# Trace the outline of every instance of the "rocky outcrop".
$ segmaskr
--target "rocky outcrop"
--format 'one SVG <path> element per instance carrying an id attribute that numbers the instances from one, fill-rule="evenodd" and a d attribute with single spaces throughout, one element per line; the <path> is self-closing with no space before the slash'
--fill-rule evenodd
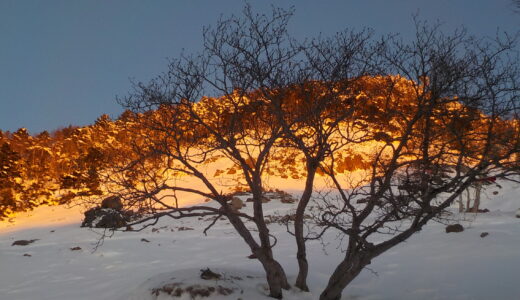
<path id="1" fill-rule="evenodd" d="M 456 232 L 454 233 L 456 233 L 464 231 L 464 227 L 460 224 L 454 224 L 446 226 L 446 233 Z"/>
<path id="2" fill-rule="evenodd" d="M 88 210 L 84 213 L 85 217 L 80 227 L 101 228 L 112 228 L 112 229 L 124 227 L 131 221 L 133 214 L 132 212 L 124 211 L 120 211 L 110 208 L 96 207 Z"/>
<path id="3" fill-rule="evenodd" d="M 120 197 L 116 196 L 111 196 L 104 199 L 101 204 L 101 208 L 108 208 L 120 211 L 123 209 L 123 204 Z"/>

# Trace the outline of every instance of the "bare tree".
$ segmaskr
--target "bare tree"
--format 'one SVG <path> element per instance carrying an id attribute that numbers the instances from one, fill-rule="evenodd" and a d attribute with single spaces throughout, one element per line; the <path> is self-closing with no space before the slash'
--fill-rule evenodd
<path id="1" fill-rule="evenodd" d="M 307 281 L 308 269 L 308 263 L 306 255 L 306 241 L 320 236 L 304 230 L 304 217 L 314 189 L 313 187 L 316 174 L 322 162 L 333 153 L 342 149 L 348 145 L 362 141 L 366 136 L 354 123 L 358 104 L 355 91 L 361 87 L 357 84 L 361 78 L 370 74 L 372 69 L 370 64 L 374 50 L 370 46 L 371 30 L 364 30 L 359 32 L 351 31 L 341 32 L 330 38 L 321 38 L 313 39 L 298 47 L 303 50 L 303 64 L 297 78 L 291 86 L 286 87 L 286 96 L 282 98 L 275 98 L 270 101 L 275 115 L 283 130 L 285 146 L 295 149 L 302 156 L 304 163 L 304 177 L 305 185 L 295 213 L 293 232 L 297 247 L 297 258 L 299 269 L 295 285 L 302 290 L 308 291 Z"/>
<path id="2" fill-rule="evenodd" d="M 152 213 L 150 218 L 156 218 L 166 214 L 176 218 L 206 215 L 226 215 L 265 267 L 273 297 L 281 297 L 280 287 L 288 287 L 285 275 L 277 262 L 273 262 L 269 232 L 265 224 L 262 208 L 263 176 L 270 168 L 274 150 L 289 150 L 288 155 L 301 153 L 305 161 L 305 186 L 295 214 L 294 233 L 298 249 L 297 256 L 299 272 L 295 286 L 308 291 L 307 282 L 308 264 L 305 251 L 304 215 L 313 191 L 314 178 L 321 161 L 333 151 L 352 141 L 352 130 L 360 130 L 355 126 L 346 127 L 354 113 L 353 90 L 359 90 L 357 79 L 368 74 L 369 60 L 368 42 L 372 34 L 367 30 L 359 32 L 346 31 L 328 39 L 316 39 L 303 43 L 298 43 L 287 36 L 286 29 L 287 21 L 292 13 L 276 9 L 270 17 L 256 15 L 246 6 L 243 20 L 235 17 L 219 21 L 217 25 L 204 31 L 204 52 L 197 56 L 184 57 L 171 63 L 169 72 L 147 84 L 137 84 L 135 93 L 122 101 L 126 107 L 143 114 L 137 122 L 144 124 L 146 138 L 134 147 L 139 159 L 130 159 L 115 175 L 131 204 L 145 205 L 144 210 Z M 239 172 L 253 195 L 254 215 L 249 216 L 229 208 L 229 212 L 225 213 L 230 199 L 228 194 L 220 194 L 212 179 L 197 170 L 220 156 L 232 161 L 235 166 L 227 172 Z M 218 202 L 224 210 L 217 210 L 202 206 L 183 208 L 168 206 L 158 195 L 167 192 L 193 192 Z M 182 173 L 199 178 L 209 190 L 205 193 L 176 185 L 172 186 L 170 177 L 157 175 L 157 165 L 166 174 Z M 255 244 L 241 219 L 255 222 L 259 235 L 260 245 Z M 168 212 L 157 212 L 155 208 L 159 202 Z M 141 176 L 143 184 L 135 185 L 135 176 Z M 154 160 L 154 168 L 149 168 L 149 160 Z M 277 269 L 273 271 L 269 264 L 275 264 Z M 343 132 L 338 131 L 341 123 Z"/>
<path id="3" fill-rule="evenodd" d="M 317 238 L 328 228 L 338 229 L 349 239 L 345 256 L 332 275 L 320 299 L 339 299 L 342 291 L 374 258 L 411 236 L 430 220 L 441 217 L 448 206 L 469 186 L 488 176 L 507 178 L 517 170 L 513 156 L 518 153 L 519 129 L 516 122 L 519 85 L 517 59 L 513 56 L 514 40 L 507 37 L 491 42 L 467 36 L 463 31 L 445 36 L 437 26 L 429 27 L 418 22 L 416 40 L 408 44 L 393 36 L 374 42 L 370 31 L 352 32 L 346 31 L 328 39 L 320 38 L 301 43 L 292 40 L 287 33 L 287 23 L 293 12 L 274 8 L 270 16 L 254 14 L 247 5 L 242 18 L 233 16 L 205 29 L 203 51 L 196 55 L 185 55 L 169 64 L 169 70 L 148 83 L 137 83 L 129 96 L 119 101 L 134 112 L 136 136 L 131 154 L 125 153 L 110 178 L 129 206 L 138 207 L 144 217 L 134 223 L 155 222 L 162 216 L 176 218 L 208 216 L 214 218 L 204 233 L 222 216 L 226 217 L 264 267 L 272 298 L 281 298 L 283 289 L 289 288 L 285 272 L 272 253 L 277 239 L 269 232 L 263 209 L 264 178 L 278 158 L 274 153 L 283 148 L 303 158 L 305 186 L 296 211 L 293 233 L 295 237 L 299 270 L 295 286 L 307 291 L 308 264 L 305 244 L 308 239 Z M 253 214 L 249 215 L 233 207 L 230 191 L 203 169 L 217 160 L 226 160 L 230 167 L 217 172 L 239 175 L 237 180 L 248 188 L 253 197 Z M 314 180 L 317 173 L 327 175 L 338 195 L 337 201 L 326 198 L 320 203 L 322 211 L 318 224 L 324 228 L 319 233 L 305 232 L 304 216 L 313 193 Z M 212 200 L 218 204 L 179 207 L 177 193 L 189 193 Z M 340 174 L 353 175 L 356 168 L 366 168 L 365 177 L 343 181 Z M 201 190 L 182 180 L 183 176 L 197 179 L 206 189 Z M 389 233 L 389 238 L 376 244 L 372 240 L 374 235 Z M 371 142 L 371 152 L 362 155 L 355 151 Z M 254 228 L 246 227 L 246 222 L 254 223 Z"/>
<path id="4" fill-rule="evenodd" d="M 388 75 L 386 83 L 375 89 L 377 96 L 367 100 L 367 106 L 378 107 L 375 111 L 366 110 L 366 115 L 375 114 L 377 118 L 367 118 L 369 128 L 382 121 L 387 124 L 373 139 L 380 142 L 373 145 L 372 154 L 362 157 L 369 166 L 365 176 L 354 186 L 347 186 L 334 170 L 338 160 L 337 155 L 321 165 L 330 178 L 339 195 L 339 200 L 324 204 L 320 222 L 343 233 L 347 241 L 345 256 L 334 271 L 319 299 L 340 299 L 343 289 L 376 257 L 407 239 L 433 219 L 444 218 L 447 209 L 467 187 L 486 177 L 508 178 L 518 170 L 514 157 L 520 150 L 520 134 L 517 124 L 520 87 L 518 59 L 515 52 L 515 41 L 506 36 L 495 41 L 479 40 L 460 31 L 450 35 L 443 34 L 439 27 L 417 22 L 417 37 L 408 44 L 394 36 L 381 42 L 380 54 L 385 63 L 379 65 Z"/>
<path id="5" fill-rule="evenodd" d="M 137 222 L 155 219 L 165 215 L 175 218 L 199 216 L 215 216 L 214 223 L 220 216 L 225 216 L 250 248 L 265 269 L 271 297 L 282 298 L 282 289 L 290 288 L 284 270 L 273 256 L 272 249 L 275 243 L 265 221 L 262 203 L 263 175 L 271 157 L 272 148 L 282 135 L 283 131 L 275 116 L 269 113 L 271 107 L 268 101 L 284 96 L 278 89 L 291 83 L 300 50 L 292 46 L 286 32 L 287 21 L 293 12 L 274 8 L 271 16 L 257 15 L 246 5 L 242 18 L 233 17 L 218 21 L 216 26 L 204 29 L 204 51 L 198 55 L 184 56 L 170 63 L 168 72 L 145 84 L 141 83 L 135 84 L 135 92 L 121 101 L 125 107 L 139 113 L 139 122 L 143 125 L 145 138 L 142 144 L 135 147 L 139 159 L 129 161 L 114 173 L 114 180 L 124 187 L 121 191 L 131 204 L 139 204 L 149 216 Z M 239 171 L 253 197 L 253 215 L 247 215 L 232 207 L 230 194 L 212 180 L 213 174 L 206 174 L 202 171 L 204 166 L 218 158 L 224 159 L 232 163 L 227 173 Z M 184 207 L 169 204 L 165 199 L 179 192 L 189 192 L 217 202 L 221 208 L 203 205 Z M 205 192 L 185 185 L 181 180 L 171 180 L 174 175 L 181 176 L 188 175 L 199 180 L 205 187 Z M 253 222 L 257 236 L 246 226 L 245 221 Z"/>

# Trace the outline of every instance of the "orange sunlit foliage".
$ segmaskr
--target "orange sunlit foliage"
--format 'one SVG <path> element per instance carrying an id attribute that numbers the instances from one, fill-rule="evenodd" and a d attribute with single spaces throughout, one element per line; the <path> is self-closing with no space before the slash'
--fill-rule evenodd
<path id="1" fill-rule="evenodd" d="M 30 209 L 38 205 L 63 203 L 77 196 L 101 195 L 106 188 L 108 176 L 115 166 L 135 161 L 147 152 L 147 160 L 121 171 L 120 177 L 128 184 L 137 185 L 149 181 L 190 174 L 187 170 L 173 161 L 165 161 L 164 155 L 172 145 L 196 155 L 191 158 L 209 164 L 226 156 L 222 152 L 208 152 L 216 144 L 211 131 L 226 132 L 247 155 L 246 165 L 254 167 L 263 137 L 276 127 L 280 116 L 295 128 L 295 132 L 309 148 L 317 141 L 316 126 L 336 126 L 338 143 L 345 139 L 357 140 L 336 152 L 333 160 L 325 160 L 317 173 L 322 174 L 327 168 L 338 174 L 372 168 L 371 156 L 376 150 L 391 153 L 391 145 L 401 139 L 411 118 L 428 98 L 421 85 L 397 76 L 382 77 L 365 77 L 338 83 L 313 82 L 271 91 L 236 92 L 219 98 L 206 97 L 195 103 L 186 101 L 172 105 L 162 105 L 156 110 L 137 115 L 127 110 L 116 120 L 112 120 L 106 115 L 100 116 L 93 125 L 82 127 L 67 127 L 51 133 L 43 132 L 32 137 L 24 127 L 15 132 L 0 132 L 0 218 L 10 216 L 13 212 Z M 430 126 L 430 140 L 444 141 L 438 145 L 432 144 L 432 156 L 449 146 L 451 154 L 462 151 L 473 151 L 467 156 L 477 160 L 488 131 L 493 127 L 496 151 L 506 151 L 518 129 L 512 122 L 493 118 L 461 104 L 455 99 L 440 99 L 443 103 L 437 106 L 427 121 L 415 124 L 407 147 L 411 158 L 424 141 L 422 126 Z M 267 175 L 297 179 L 305 177 L 304 159 L 301 153 L 295 150 L 287 140 L 280 138 L 270 154 L 269 163 L 264 167 Z M 235 162 L 225 169 L 214 171 L 214 177 L 229 176 L 241 178 L 242 170 Z M 276 100 L 282 112 L 278 116 L 266 99 Z M 149 147 L 160 150 L 150 156 Z M 149 170 L 155 170 L 154 176 L 150 177 Z M 204 118 L 204 122 L 199 122 L 194 118 Z M 167 131 L 153 130 L 167 127 Z M 435 146 L 444 147 L 436 152 Z M 338 124 L 333 123 L 338 119 L 343 120 Z"/>

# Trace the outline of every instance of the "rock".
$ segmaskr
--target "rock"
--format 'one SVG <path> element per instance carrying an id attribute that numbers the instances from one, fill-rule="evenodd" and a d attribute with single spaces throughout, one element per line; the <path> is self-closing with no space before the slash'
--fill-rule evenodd
<path id="1" fill-rule="evenodd" d="M 81 247 L 77 246 L 69 249 L 72 251 L 78 251 L 82 249 Z"/>
<path id="2" fill-rule="evenodd" d="M 270 199 L 264 196 L 262 196 L 261 201 L 262 203 L 266 203 L 270 202 Z M 254 202 L 253 198 L 248 198 L 247 197 L 246 202 Z"/>
<path id="3" fill-rule="evenodd" d="M 139 241 L 149 243 L 150 241 L 144 238 L 140 238 L 142 239 Z"/>
<path id="4" fill-rule="evenodd" d="M 31 240 L 18 240 L 13 242 L 11 246 L 25 246 L 30 244 L 36 241 L 38 241 L 38 239 L 33 239 Z"/>
<path id="5" fill-rule="evenodd" d="M 489 209 L 485 208 L 483 209 L 477 209 L 476 213 L 486 213 L 489 212 Z M 473 208 L 470 208 L 466 210 L 466 212 L 471 213 L 475 213 L 473 210 Z"/>
<path id="6" fill-rule="evenodd" d="M 516 217 L 519 218 L 520 218 L 520 207 L 516 212 Z"/>
<path id="7" fill-rule="evenodd" d="M 116 196 L 111 196 L 104 199 L 101 204 L 101 208 L 106 208 L 113 209 L 119 211 L 120 211 L 123 209 L 123 205 L 121 200 L 120 197 Z"/>
<path id="8" fill-rule="evenodd" d="M 217 280 L 221 278 L 221 275 L 216 273 L 215 273 L 208 268 L 204 270 L 200 270 L 201 272 L 200 278 L 206 280 Z"/>
<path id="9" fill-rule="evenodd" d="M 153 299 L 180 299 L 178 298 L 187 299 L 212 299 L 216 298 L 221 299 L 231 299 L 231 297 L 219 297 L 222 296 L 228 296 L 235 292 L 235 287 L 227 287 L 220 285 L 211 285 L 199 284 L 187 285 L 182 282 L 172 282 L 166 284 L 161 287 L 154 288 L 150 290 Z M 234 300 L 237 297 L 233 297 Z M 241 298 L 236 299 L 241 300 Z"/>
<path id="10" fill-rule="evenodd" d="M 194 230 L 194 229 L 190 227 L 186 227 L 182 226 L 178 228 L 178 231 L 185 231 Z"/>
<path id="11" fill-rule="evenodd" d="M 120 211 L 110 208 L 105 208 L 97 207 L 88 210 L 84 213 L 85 217 L 80 227 L 101 228 L 118 228 L 127 226 L 127 222 L 129 222 L 132 214 L 128 212 L 124 212 Z"/>
<path id="12" fill-rule="evenodd" d="M 455 232 L 455 233 L 464 231 L 464 227 L 460 224 L 451 224 L 453 225 L 448 225 L 445 230 L 446 230 L 446 234 L 447 233 Z"/>
<path id="13" fill-rule="evenodd" d="M 487 232 L 482 232 L 480 235 L 481 238 L 483 238 L 489 235 L 489 233 Z"/>
<path id="14" fill-rule="evenodd" d="M 25 257 L 31 257 L 32 255 L 26 253 L 22 255 Z"/>
<path id="15" fill-rule="evenodd" d="M 231 200 L 231 207 L 233 211 L 237 211 L 244 207 L 244 203 L 243 202 L 240 198 L 236 197 L 232 197 Z"/>
<path id="16" fill-rule="evenodd" d="M 284 195 L 280 198 L 280 202 L 286 204 L 291 204 L 296 202 L 296 199 L 291 196 L 292 195 L 287 194 L 285 195 Z"/>
<path id="17" fill-rule="evenodd" d="M 267 197 L 270 199 L 279 199 L 281 203 L 291 204 L 296 202 L 297 201 L 296 199 L 292 197 L 292 195 L 282 190 L 280 190 L 276 189 L 276 190 L 266 193 Z"/>

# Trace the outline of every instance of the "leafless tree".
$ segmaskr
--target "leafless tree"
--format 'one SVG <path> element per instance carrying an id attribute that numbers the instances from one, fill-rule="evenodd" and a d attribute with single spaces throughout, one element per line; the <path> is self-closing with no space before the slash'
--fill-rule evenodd
<path id="1" fill-rule="evenodd" d="M 138 83 L 130 96 L 120 100 L 124 106 L 139 114 L 139 122 L 143 125 L 145 138 L 140 146 L 135 147 L 139 159 L 127 161 L 114 175 L 115 180 L 123 187 L 121 191 L 132 205 L 148 202 L 145 211 L 149 217 L 139 220 L 156 219 L 165 215 L 175 218 L 202 216 L 226 217 L 265 268 L 271 297 L 282 298 L 282 289 L 289 289 L 285 272 L 273 256 L 272 249 L 274 242 L 267 226 L 262 205 L 263 175 L 271 157 L 273 147 L 283 134 L 282 128 L 270 111 L 269 101 L 284 96 L 279 89 L 290 84 L 298 71 L 298 56 L 302 50 L 292 46 L 286 32 L 287 22 L 293 12 L 274 8 L 271 15 L 257 15 L 246 5 L 243 16 L 219 20 L 214 27 L 205 28 L 203 38 L 204 44 L 202 54 L 184 56 L 170 63 L 168 72 L 146 84 Z M 213 175 L 204 173 L 202 167 L 220 157 L 233 163 L 227 173 L 239 171 L 253 197 L 253 215 L 248 215 L 232 208 L 230 195 L 212 179 Z M 206 205 L 180 207 L 170 204 L 164 199 L 179 192 L 189 192 L 217 202 L 221 208 Z M 171 175 L 191 175 L 205 186 L 206 192 L 183 185 L 182 180 L 173 181 Z M 245 221 L 254 223 L 258 237 L 246 226 Z M 136 176 L 141 178 L 140 182 L 135 182 Z M 150 169 L 151 161 L 155 167 Z"/>
<path id="2" fill-rule="evenodd" d="M 184 57 L 171 63 L 169 72 L 147 84 L 137 83 L 135 93 L 121 101 L 126 107 L 142 114 L 137 122 L 142 123 L 149 133 L 142 133 L 146 138 L 134 147 L 139 159 L 131 159 L 114 175 L 124 188 L 130 203 L 142 206 L 146 202 L 145 211 L 152 212 L 150 219 L 166 214 L 176 218 L 205 215 L 226 215 L 266 269 L 272 297 L 281 297 L 281 288 L 289 287 L 279 263 L 273 262 L 269 232 L 264 220 L 261 200 L 263 188 L 262 179 L 276 149 L 302 154 L 305 161 L 305 187 L 295 214 L 294 233 L 298 250 L 297 256 L 299 271 L 296 286 L 308 291 L 307 282 L 308 265 L 306 256 L 303 218 L 313 190 L 314 177 L 321 161 L 331 153 L 352 141 L 353 131 L 361 128 L 345 126 L 353 119 L 355 105 L 353 99 L 345 96 L 355 97 L 354 90 L 359 90 L 358 79 L 369 74 L 370 53 L 368 43 L 372 33 L 367 30 L 359 32 L 345 31 L 331 38 L 321 38 L 299 43 L 289 38 L 286 33 L 287 20 L 293 13 L 275 9 L 271 17 L 256 15 L 246 6 L 243 19 L 233 17 L 219 22 L 215 27 L 204 30 L 204 52 L 197 56 Z M 229 195 L 221 194 L 210 178 L 197 170 L 217 156 L 223 156 L 232 161 L 241 173 L 254 199 L 254 216 L 249 216 L 229 208 L 229 213 L 202 206 L 186 208 L 170 207 L 156 195 L 166 192 L 192 192 L 216 201 L 225 209 L 229 204 Z M 154 160 L 154 166 L 162 165 L 163 173 L 181 173 L 198 177 L 210 190 L 204 193 L 168 183 L 172 178 L 157 175 L 157 168 L 149 168 L 149 160 Z M 241 219 L 255 222 L 259 233 L 260 245 L 255 244 Z M 158 202 L 167 210 L 164 214 L 154 209 Z M 134 182 L 137 175 L 146 183 L 138 186 Z M 276 271 L 269 265 L 276 265 Z M 208 95 L 219 96 L 212 99 Z"/>
<path id="3" fill-rule="evenodd" d="M 306 241 L 316 237 L 309 232 L 305 232 L 304 217 L 314 189 L 314 180 L 321 163 L 333 153 L 342 149 L 348 145 L 363 141 L 367 136 L 363 130 L 353 123 L 359 103 L 355 100 L 356 92 L 360 89 L 359 82 L 360 78 L 373 74 L 371 66 L 374 52 L 369 43 L 373 33 L 369 30 L 361 31 L 344 31 L 330 38 L 323 38 L 311 39 L 299 47 L 303 50 L 303 62 L 301 72 L 292 85 L 285 88 L 287 96 L 282 98 L 275 98 L 271 100 L 272 110 L 282 128 L 285 145 L 293 149 L 302 156 L 305 168 L 304 177 L 305 185 L 295 213 L 293 232 L 297 247 L 297 258 L 299 269 L 295 285 L 302 290 L 308 291 L 307 281 L 308 269 L 308 263 L 306 255 Z"/>
<path id="4" fill-rule="evenodd" d="M 437 26 L 429 27 L 418 22 L 416 40 L 407 44 L 394 35 L 375 42 L 370 31 L 346 31 L 331 38 L 319 38 L 300 43 L 291 39 L 287 32 L 287 23 L 293 12 L 274 8 L 270 16 L 256 14 L 246 5 L 243 16 L 219 20 L 215 26 L 204 29 L 203 52 L 171 61 L 168 71 L 147 83 L 137 83 L 129 96 L 119 100 L 134 113 L 137 135 L 131 156 L 126 151 L 110 177 L 129 206 L 137 207 L 145 215 L 134 223 L 156 221 L 163 216 L 175 218 L 210 216 L 213 220 L 206 231 L 222 216 L 226 217 L 264 267 L 272 298 L 281 298 L 283 289 L 290 288 L 285 272 L 272 253 L 276 238 L 268 231 L 262 201 L 265 176 L 281 148 L 303 157 L 305 186 L 296 211 L 293 232 L 296 241 L 299 272 L 295 286 L 306 291 L 308 267 L 305 242 L 318 236 L 305 231 L 304 216 L 313 192 L 316 173 L 327 175 L 340 200 L 322 198 L 319 224 L 325 230 L 333 228 L 345 234 L 348 240 L 346 255 L 331 277 L 320 299 L 339 299 L 344 288 L 376 257 L 409 237 L 432 219 L 440 217 L 448 206 L 469 186 L 488 176 L 507 178 L 516 171 L 519 135 L 517 117 L 519 90 L 517 57 L 513 57 L 514 40 L 507 37 L 493 41 L 478 40 L 461 31 L 445 36 Z M 249 215 L 231 206 L 232 196 L 203 168 L 218 159 L 227 160 L 231 165 L 224 173 L 237 174 L 253 195 L 253 214 Z M 194 194 L 219 204 L 179 207 L 176 195 L 181 192 Z M 349 174 L 360 165 L 368 170 L 364 178 L 345 182 L 339 174 Z M 182 180 L 183 175 L 198 179 L 206 190 L 196 189 Z M 356 154 L 357 146 L 373 143 L 372 153 L 363 155 Z M 372 242 L 373 235 L 388 233 L 388 239 L 376 244 Z M 254 230 L 245 225 L 248 221 L 254 224 Z"/>
<path id="5" fill-rule="evenodd" d="M 493 41 L 468 36 L 463 30 L 450 34 L 443 34 L 439 27 L 416 22 L 417 33 L 414 40 L 407 43 L 395 36 L 385 39 L 379 48 L 384 64 L 378 64 L 388 74 L 387 82 L 376 89 L 378 96 L 367 100 L 367 105 L 374 102 L 379 109 L 368 114 L 376 114 L 377 118 L 369 121 L 368 128 L 383 120 L 387 125 L 383 126 L 370 155 L 362 157 L 369 166 L 365 176 L 353 186 L 347 186 L 334 171 L 338 156 L 332 155 L 331 159 L 322 165 L 339 194 L 339 200 L 324 204 L 320 222 L 343 233 L 347 242 L 346 254 L 331 276 L 327 286 L 320 296 L 321 300 L 340 299 L 343 290 L 373 259 L 407 239 L 433 219 L 442 218 L 446 210 L 466 188 L 486 177 L 509 178 L 518 171 L 515 156 L 519 152 L 518 107 L 520 88 L 518 57 L 515 51 L 515 41 L 506 36 Z"/>

